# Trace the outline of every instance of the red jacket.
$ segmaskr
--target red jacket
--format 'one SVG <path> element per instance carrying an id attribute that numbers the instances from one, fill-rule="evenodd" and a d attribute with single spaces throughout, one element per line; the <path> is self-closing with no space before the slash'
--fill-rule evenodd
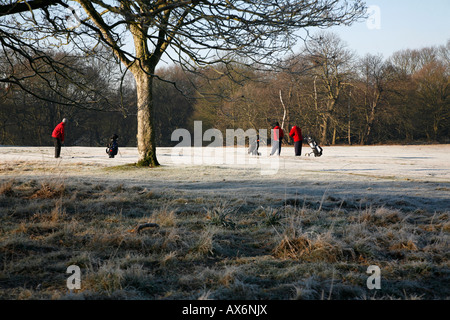
<path id="1" fill-rule="evenodd" d="M 279 126 L 275 126 L 275 128 L 273 130 L 273 139 L 276 141 L 282 140 L 284 136 L 284 132 L 283 131 Z M 280 139 L 278 138 L 279 136 L 280 138 Z"/>
<path id="2" fill-rule="evenodd" d="M 62 141 L 60 142 L 64 142 L 64 125 L 66 125 L 62 122 L 55 127 L 52 133 L 52 137 L 54 138 L 58 138 Z"/>
<path id="3" fill-rule="evenodd" d="M 298 126 L 293 126 L 289 134 L 294 140 L 296 142 L 303 141 L 302 132 L 301 133 L 301 128 L 297 127 Z"/>

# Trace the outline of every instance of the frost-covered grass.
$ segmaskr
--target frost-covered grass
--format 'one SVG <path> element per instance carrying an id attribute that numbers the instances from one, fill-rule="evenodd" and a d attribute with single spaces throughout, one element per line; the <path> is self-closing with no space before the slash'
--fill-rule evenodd
<path id="1" fill-rule="evenodd" d="M 0 299 L 96 299 L 101 298 L 124 299 L 449 299 L 449 239 L 450 225 L 448 205 L 449 181 L 442 180 L 448 173 L 448 164 L 441 167 L 443 174 L 435 178 L 428 174 L 433 172 L 434 164 L 418 159 L 401 160 L 386 158 L 380 168 L 403 161 L 418 171 L 411 176 L 385 174 L 397 172 L 392 167 L 379 174 L 371 170 L 365 175 L 362 169 L 369 169 L 374 163 L 355 165 L 355 159 L 348 159 L 336 151 L 333 159 L 291 159 L 288 155 L 281 158 L 281 166 L 276 175 L 262 176 L 259 168 L 237 165 L 167 165 L 154 169 L 137 168 L 119 160 L 114 163 L 102 164 L 101 158 L 64 160 L 8 159 L 0 162 Z M 69 292 L 66 286 L 68 265 L 78 265 L 81 269 L 81 289 Z M 367 269 L 372 264 L 381 268 L 381 290 L 369 290 L 366 285 Z M 149 227 L 136 232 L 136 226 L 154 222 L 159 227 Z M 339 164 L 340 171 L 331 171 L 338 158 Z M 395 158 L 403 158 L 405 154 L 396 154 Z"/>

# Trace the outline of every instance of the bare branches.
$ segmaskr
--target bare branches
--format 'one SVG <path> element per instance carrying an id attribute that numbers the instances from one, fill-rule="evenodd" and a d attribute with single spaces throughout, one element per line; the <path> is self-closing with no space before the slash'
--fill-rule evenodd
<path id="1" fill-rule="evenodd" d="M 230 61 L 256 66 L 272 66 L 301 36 L 296 30 L 312 27 L 327 27 L 338 24 L 348 24 L 363 16 L 364 4 L 359 0 L 350 1 L 328 0 L 313 1 L 305 0 L 257 1 L 252 0 L 226 1 L 215 0 L 209 1 L 192 0 L 176 1 L 120 1 L 117 6 L 108 1 L 98 0 L 91 1 L 81 0 L 72 1 L 80 4 L 87 16 L 79 20 L 80 28 L 76 30 L 69 29 L 56 11 L 52 13 L 51 9 L 58 5 L 62 8 L 71 9 L 71 1 L 51 0 L 35 0 L 26 2 L 17 1 L 0 6 L 0 16 L 29 12 L 36 9 L 44 9 L 45 18 L 52 28 L 47 31 L 39 25 L 34 29 L 39 33 L 47 32 L 54 35 L 67 33 L 67 42 L 80 49 L 86 51 L 95 47 L 94 43 L 90 44 L 89 39 L 100 42 L 109 47 L 119 59 L 128 69 L 132 66 L 142 68 L 150 77 L 155 75 L 154 69 L 164 55 L 170 60 L 183 66 L 185 70 L 194 71 L 205 66 L 213 65 L 220 61 Z M 134 37 L 135 51 L 125 47 L 126 33 Z"/>
<path id="2" fill-rule="evenodd" d="M 36 9 L 40 9 L 47 8 L 50 6 L 59 4 L 62 0 L 34 0 L 32 1 L 16 1 L 11 3 L 3 4 L 6 1 L 0 1 L 0 17 L 14 14 L 21 13 L 28 11 L 30 12 Z"/>
<path id="3" fill-rule="evenodd" d="M 1 18 L 17 13 L 23 13 L 16 22 L 20 20 L 28 21 L 30 38 L 26 40 L 29 46 L 41 47 L 45 45 L 66 44 L 76 51 L 80 50 L 87 54 L 92 54 L 100 44 L 108 48 L 135 77 L 137 94 L 139 163 L 153 166 L 157 165 L 153 119 L 153 99 L 152 92 L 153 80 L 156 76 L 156 69 L 163 57 L 167 57 L 174 62 L 180 64 L 186 71 L 197 72 L 208 66 L 214 66 L 219 62 L 228 65 L 232 63 L 261 68 L 263 66 L 272 67 L 292 46 L 301 36 L 296 32 L 300 29 L 315 27 L 328 27 L 339 24 L 348 24 L 363 16 L 365 7 L 361 0 L 264 0 L 260 1 L 252 0 L 225 1 L 221 0 L 140 1 L 122 0 L 114 3 L 104 0 L 44 1 L 34 0 L 24 4 L 34 4 L 27 9 L 0 4 Z M 71 3 L 80 5 L 86 16 L 79 19 L 79 28 L 69 28 L 59 10 L 72 10 Z M 35 9 L 43 9 L 44 16 L 34 16 Z M 126 39 L 132 39 L 134 47 L 130 48 L 126 46 Z M 15 0 L 14 4 L 18 5 L 23 3 Z"/>

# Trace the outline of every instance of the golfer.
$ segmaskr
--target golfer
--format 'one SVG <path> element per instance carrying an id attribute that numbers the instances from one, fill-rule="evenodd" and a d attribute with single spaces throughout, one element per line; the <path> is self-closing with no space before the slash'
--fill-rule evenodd
<path id="1" fill-rule="evenodd" d="M 68 119 L 64 118 L 61 123 L 58 124 L 54 129 L 52 133 L 52 137 L 54 141 L 55 151 L 55 158 L 60 158 L 61 146 L 64 142 L 64 129 L 66 122 L 67 124 L 67 120 Z"/>

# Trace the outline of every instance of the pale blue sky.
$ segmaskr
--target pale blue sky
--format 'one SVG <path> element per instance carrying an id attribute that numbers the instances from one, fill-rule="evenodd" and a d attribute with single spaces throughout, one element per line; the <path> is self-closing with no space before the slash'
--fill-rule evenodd
<path id="1" fill-rule="evenodd" d="M 445 45 L 450 38 L 450 0 L 366 0 L 367 6 L 378 6 L 380 14 L 380 29 L 371 29 L 367 26 L 367 22 L 357 23 L 349 27 L 342 26 L 333 28 L 330 30 L 336 33 L 348 44 L 349 48 L 355 50 L 361 57 L 367 53 L 376 54 L 381 53 L 386 58 L 396 51 L 404 49 L 419 49 L 428 46 L 441 45 Z"/>
<path id="2" fill-rule="evenodd" d="M 368 53 L 373 54 L 382 54 L 384 58 L 388 58 L 395 52 L 404 49 L 418 49 L 429 46 L 445 45 L 450 38 L 450 0 L 365 0 L 367 6 L 374 6 L 379 9 L 379 29 L 369 27 L 367 21 L 355 23 L 351 26 L 344 26 L 334 27 L 326 30 L 338 34 L 343 41 L 347 43 L 349 49 L 353 50 L 361 57 Z M 299 42 L 292 50 L 295 54 L 305 43 Z M 312 28 L 311 33 L 316 32 Z"/>

